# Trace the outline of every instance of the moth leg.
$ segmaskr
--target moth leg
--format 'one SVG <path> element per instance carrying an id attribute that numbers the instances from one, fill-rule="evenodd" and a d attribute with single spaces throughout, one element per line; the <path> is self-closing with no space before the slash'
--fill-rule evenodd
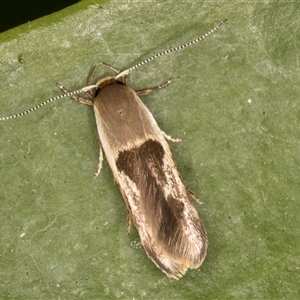
<path id="1" fill-rule="evenodd" d="M 158 86 L 150 88 L 137 91 L 136 90 L 137 95 L 139 95 L 141 96 L 149 94 L 156 90 L 158 90 L 166 87 L 172 83 L 173 79 L 172 77 L 171 79 L 170 79 L 164 83 Z M 182 140 L 178 138 L 174 139 L 169 135 L 162 131 L 163 134 L 166 139 L 175 142 L 181 142 Z"/>
<path id="2" fill-rule="evenodd" d="M 187 190 L 189 194 L 194 200 L 200 204 L 203 204 L 203 202 L 201 202 L 199 198 L 189 189 L 187 189 Z"/>
<path id="3" fill-rule="evenodd" d="M 173 80 L 173 78 L 170 79 L 164 83 L 158 86 L 150 88 L 137 91 L 136 90 L 136 94 L 140 96 L 147 95 L 155 91 L 155 90 L 159 90 L 166 87 L 171 84 L 171 83 Z"/>
<path id="4" fill-rule="evenodd" d="M 183 140 L 179 138 L 175 138 L 175 139 L 171 137 L 171 136 L 167 134 L 163 131 L 161 130 L 162 133 L 166 139 L 171 141 L 174 142 L 180 142 Z"/>
<path id="5" fill-rule="evenodd" d="M 105 63 L 101 63 L 102 65 L 114 71 L 115 73 L 120 74 L 120 70 L 110 65 Z M 125 76 L 120 77 L 120 79 L 123 83 L 124 84 L 126 85 L 127 83 L 127 75 L 123 75 Z"/>
<path id="6" fill-rule="evenodd" d="M 104 63 L 101 63 L 102 65 L 112 70 L 116 73 L 118 73 L 116 74 L 120 73 L 120 70 L 117 69 L 108 64 Z"/>
<path id="7" fill-rule="evenodd" d="M 93 85 L 91 84 L 95 81 L 93 79 L 96 67 L 96 65 L 93 65 L 90 70 L 88 74 L 87 81 L 87 85 Z"/>
<path id="8" fill-rule="evenodd" d="M 102 167 L 103 159 L 103 155 L 102 148 L 100 145 L 99 150 L 99 161 L 97 170 L 94 175 L 94 179 L 96 179 L 99 175 L 101 171 Z"/>
<path id="9" fill-rule="evenodd" d="M 72 95 L 74 96 L 70 96 L 70 97 L 79 102 L 87 105 L 93 106 L 93 101 L 90 100 L 77 95 Z M 70 92 L 63 86 L 59 83 L 56 84 L 59 89 L 65 93 L 66 93 Z"/>
<path id="10" fill-rule="evenodd" d="M 93 84 L 94 80 L 94 75 L 96 67 L 96 65 L 93 65 L 88 74 L 87 80 L 87 84 L 88 86 Z M 93 92 L 90 90 L 86 92 L 92 99 L 94 96 Z"/>
<path id="11" fill-rule="evenodd" d="M 126 227 L 128 235 L 129 234 L 131 229 L 132 221 L 130 214 L 128 212 L 127 217 L 127 226 Z"/>

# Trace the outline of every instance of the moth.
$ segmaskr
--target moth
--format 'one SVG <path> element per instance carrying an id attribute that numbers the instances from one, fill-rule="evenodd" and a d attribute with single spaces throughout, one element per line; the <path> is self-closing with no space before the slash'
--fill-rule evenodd
<path id="1" fill-rule="evenodd" d="M 55 100 L 65 97 L 71 97 L 84 104 L 93 106 L 100 143 L 99 162 L 95 178 L 99 175 L 102 167 L 103 157 L 103 150 L 115 180 L 118 184 L 128 211 L 129 223 L 133 222 L 138 232 L 143 246 L 148 256 L 168 277 L 177 279 L 184 275 L 188 269 L 197 269 L 202 263 L 207 253 L 207 235 L 202 222 L 196 210 L 192 204 L 193 195 L 184 184 L 178 171 L 168 144 L 166 140 L 179 141 L 173 139 L 162 131 L 157 124 L 153 116 L 139 97 L 168 86 L 172 80 L 153 88 L 137 91 L 126 85 L 126 80 L 130 72 L 150 61 L 160 56 L 185 48 L 202 40 L 219 28 L 226 21 L 226 19 L 206 34 L 186 44 L 158 53 L 126 70 L 121 72 L 109 66 L 113 70 L 117 72 L 117 76 L 111 76 L 100 79 L 94 86 L 88 79 L 89 85 L 76 91 L 70 92 L 60 84 L 57 85 L 65 94 L 54 97 L 24 112 L 7 117 L 0 118 L 1 121 L 11 119 L 25 115 Z M 85 92 L 85 97 L 77 95 Z"/>

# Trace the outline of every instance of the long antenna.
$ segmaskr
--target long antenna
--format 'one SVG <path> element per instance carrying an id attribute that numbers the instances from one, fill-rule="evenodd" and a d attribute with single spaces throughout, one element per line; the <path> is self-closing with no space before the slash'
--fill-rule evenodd
<path id="1" fill-rule="evenodd" d="M 192 45 L 193 45 L 201 41 L 213 33 L 223 25 L 227 20 L 228 19 L 224 19 L 223 21 L 208 32 L 192 41 L 180 46 L 175 47 L 161 52 L 154 55 L 123 71 L 116 75 L 116 79 L 123 77 L 127 75 L 132 71 L 155 59 L 161 56 L 180 50 Z"/>
<path id="2" fill-rule="evenodd" d="M 183 45 L 172 48 L 168 50 L 163 51 L 152 56 L 133 66 L 121 72 L 115 76 L 116 79 L 127 76 L 130 72 L 157 58 L 164 55 L 183 49 L 187 47 L 195 44 L 201 41 L 213 33 L 223 25 L 228 19 L 224 19 L 222 22 L 206 33 L 198 38 L 194 40 Z M 0 117 L 0 121 L 3 121 L 12 119 L 23 116 L 32 112 L 52 102 L 62 98 L 68 97 L 84 92 L 86 92 L 94 88 L 97 88 L 97 85 L 91 85 L 82 88 L 78 90 L 59 95 L 51 98 L 29 109 L 19 113 L 9 116 L 4 117 Z"/>
<path id="3" fill-rule="evenodd" d="M 89 85 L 91 86 L 87 86 L 75 91 L 73 91 L 63 94 L 53 97 L 31 108 L 20 113 L 15 114 L 10 116 L 2 117 L 1 116 L 0 121 L 3 121 L 12 119 L 23 116 L 36 110 L 52 102 L 62 98 L 68 97 L 84 92 L 86 92 L 92 89 L 97 87 L 97 85 Z"/>

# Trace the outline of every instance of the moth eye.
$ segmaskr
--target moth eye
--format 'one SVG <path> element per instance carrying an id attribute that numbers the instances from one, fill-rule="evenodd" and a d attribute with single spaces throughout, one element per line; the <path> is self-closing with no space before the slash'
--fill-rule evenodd
<path id="1" fill-rule="evenodd" d="M 122 116 L 123 116 L 123 109 L 121 109 L 117 111 L 118 114 Z"/>

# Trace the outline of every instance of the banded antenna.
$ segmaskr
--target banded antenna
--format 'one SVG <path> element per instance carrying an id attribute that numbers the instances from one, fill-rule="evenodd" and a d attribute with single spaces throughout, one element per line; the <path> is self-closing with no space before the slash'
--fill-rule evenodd
<path id="1" fill-rule="evenodd" d="M 3 121 L 12 119 L 23 116 L 32 112 L 56 100 L 67 97 L 70 97 L 77 94 L 84 92 L 86 92 L 94 88 L 97 88 L 97 85 L 91 85 L 82 88 L 78 90 L 73 91 L 63 94 L 53 97 L 31 108 L 20 113 L 15 114 L 10 116 L 2 117 L 1 116 L 0 121 Z"/>
<path id="2" fill-rule="evenodd" d="M 222 22 L 206 33 L 198 38 L 194 40 L 183 45 L 172 48 L 161 52 L 156 54 L 129 68 L 119 73 L 115 78 L 117 79 L 121 77 L 123 77 L 127 75 L 132 71 L 155 59 L 157 58 L 176 51 L 180 50 L 193 45 L 203 40 L 207 37 L 213 33 L 223 25 L 227 20 L 228 19 L 224 19 Z"/>
<path id="3" fill-rule="evenodd" d="M 180 50 L 193 45 L 203 40 L 207 37 L 213 33 L 223 25 L 228 19 L 224 19 L 222 22 L 206 33 L 198 38 L 194 40 L 183 45 L 172 48 L 168 50 L 163 51 L 152 56 L 133 66 L 121 72 L 114 77 L 117 79 L 126 77 L 132 71 L 138 68 L 155 59 L 167 54 Z M 50 103 L 62 98 L 69 97 L 76 95 L 83 92 L 87 92 L 99 86 L 95 85 L 90 85 L 80 89 L 70 92 L 53 97 L 31 108 L 20 113 L 15 114 L 10 116 L 0 117 L 0 121 L 4 121 L 17 118 L 28 114 Z"/>

